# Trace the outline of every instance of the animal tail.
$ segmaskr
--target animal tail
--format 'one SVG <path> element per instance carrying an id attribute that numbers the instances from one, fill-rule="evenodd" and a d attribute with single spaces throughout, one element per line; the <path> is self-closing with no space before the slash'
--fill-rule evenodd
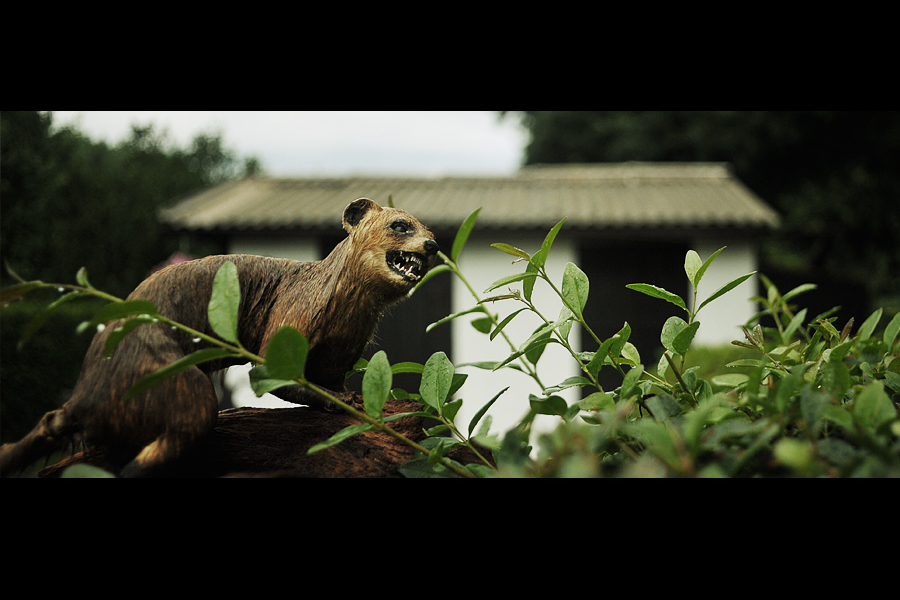
<path id="1" fill-rule="evenodd" d="M 57 410 L 46 413 L 39 423 L 31 432 L 18 442 L 5 444 L 0 447 L 0 477 L 6 477 L 27 467 L 41 458 L 68 445 L 78 431 L 78 426 L 67 422 L 65 406 Z"/>

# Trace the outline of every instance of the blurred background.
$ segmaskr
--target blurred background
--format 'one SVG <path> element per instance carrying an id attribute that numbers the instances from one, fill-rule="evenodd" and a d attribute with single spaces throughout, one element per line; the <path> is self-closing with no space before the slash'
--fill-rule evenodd
<path id="1" fill-rule="evenodd" d="M 364 174 L 439 175 L 509 175 L 529 164 L 636 162 L 729 162 L 737 178 L 780 213 L 783 226 L 761 243 L 760 271 L 774 280 L 784 292 L 801 283 L 816 283 L 819 288 L 802 299 L 813 315 L 840 304 L 860 321 L 881 306 L 889 315 L 900 309 L 900 111 L 488 111 L 371 113 L 5 111 L 0 113 L 0 258 L 4 262 L 0 283 L 10 285 L 6 264 L 26 279 L 70 283 L 83 265 L 93 285 L 123 298 L 154 269 L 186 250 L 184 239 L 163 235 L 156 212 L 199 190 L 249 176 L 306 176 Z M 59 313 L 21 350 L 16 349 L 21 330 L 51 296 L 13 303 L 0 313 L 0 441 L 11 441 L 24 435 L 44 413 L 64 402 L 76 379 L 89 338 L 71 332 L 94 308 L 74 303 Z M 199 239 L 188 241 L 190 254 L 197 256 L 217 251 Z"/>

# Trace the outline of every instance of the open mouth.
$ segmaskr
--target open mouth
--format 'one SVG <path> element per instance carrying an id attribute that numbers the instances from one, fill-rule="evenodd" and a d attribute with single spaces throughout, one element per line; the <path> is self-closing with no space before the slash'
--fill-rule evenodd
<path id="1" fill-rule="evenodd" d="M 428 270 L 427 262 L 423 254 L 395 250 L 387 251 L 386 257 L 386 261 L 389 267 L 408 281 L 413 282 L 418 281 Z"/>

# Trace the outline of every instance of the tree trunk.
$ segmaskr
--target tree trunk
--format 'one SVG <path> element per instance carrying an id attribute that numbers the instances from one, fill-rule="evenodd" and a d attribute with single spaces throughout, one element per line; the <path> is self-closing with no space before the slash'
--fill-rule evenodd
<path id="1" fill-rule="evenodd" d="M 402 477 L 397 468 L 414 457 L 414 450 L 387 434 L 369 431 L 354 435 L 338 444 L 312 455 L 307 454 L 308 448 L 326 440 L 342 429 L 359 421 L 345 412 L 328 413 L 303 407 L 271 409 L 243 407 L 220 411 L 214 432 L 202 440 L 186 455 L 158 475 L 166 477 L 351 477 L 381 478 Z M 40 471 L 40 477 L 58 477 L 66 467 L 80 462 L 110 469 L 101 450 L 90 449 Z M 426 419 L 419 417 L 404 417 L 389 424 L 394 429 L 415 441 L 425 439 Z M 384 408 L 384 416 L 421 410 L 421 404 L 408 401 L 389 401 Z"/>

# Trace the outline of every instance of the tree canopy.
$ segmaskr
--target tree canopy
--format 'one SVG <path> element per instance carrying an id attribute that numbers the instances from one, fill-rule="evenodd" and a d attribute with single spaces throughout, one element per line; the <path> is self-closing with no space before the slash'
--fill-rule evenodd
<path id="1" fill-rule="evenodd" d="M 167 132 L 151 127 L 132 126 L 130 137 L 114 146 L 93 141 L 74 127 L 54 129 L 51 112 L 24 111 L 3 111 L 0 115 L 0 197 L 3 201 L 0 216 L 0 255 L 17 272 L 30 279 L 71 282 L 80 267 L 85 266 L 94 285 L 117 295 L 126 295 L 153 267 L 166 259 L 177 249 L 178 241 L 162 236 L 157 219 L 158 208 L 196 190 L 260 171 L 259 161 L 254 158 L 239 159 L 224 143 L 220 133 L 201 133 L 184 149 L 170 142 Z"/>
<path id="2" fill-rule="evenodd" d="M 643 161 L 707 161 L 731 163 L 737 177 L 782 213 L 784 226 L 780 235 L 766 244 L 763 259 L 772 266 L 801 268 L 814 275 L 837 275 L 864 280 L 875 301 L 897 303 L 900 296 L 900 155 L 900 111 L 501 111 L 501 117 L 517 116 L 532 135 L 524 153 L 523 164 Z"/>

